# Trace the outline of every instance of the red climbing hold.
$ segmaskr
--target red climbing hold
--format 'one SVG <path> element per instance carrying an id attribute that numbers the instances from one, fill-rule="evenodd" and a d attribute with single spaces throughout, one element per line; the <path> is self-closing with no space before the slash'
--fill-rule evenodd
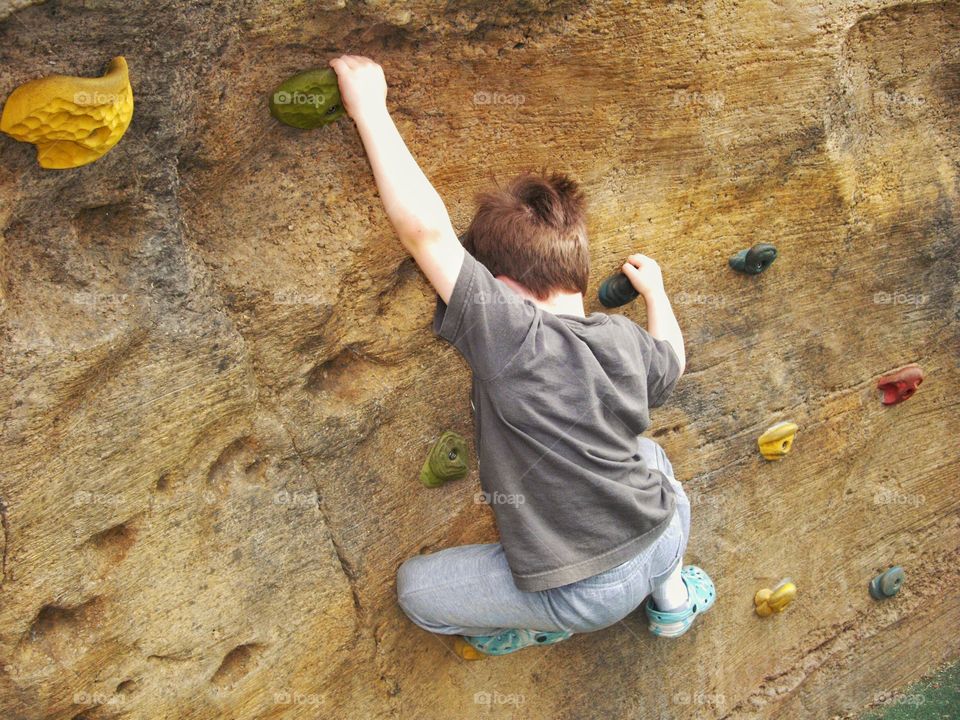
<path id="1" fill-rule="evenodd" d="M 886 405 L 896 404 L 911 398 L 925 377 L 922 368 L 916 364 L 910 364 L 880 378 L 877 385 L 878 389 L 883 392 L 882 402 Z"/>

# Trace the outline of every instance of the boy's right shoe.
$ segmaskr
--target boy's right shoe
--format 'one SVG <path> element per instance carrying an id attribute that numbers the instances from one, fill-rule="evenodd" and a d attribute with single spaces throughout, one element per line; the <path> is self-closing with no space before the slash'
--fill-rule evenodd
<path id="1" fill-rule="evenodd" d="M 467 647 L 482 655 L 506 655 L 531 646 L 540 645 L 548 645 L 568 639 L 573 633 L 569 631 L 539 631 L 520 629 L 506 629 L 495 635 L 485 636 L 462 636 L 462 644 L 455 643 L 455 652 L 465 659 L 472 660 L 481 658 L 473 656 L 468 657 L 469 652 L 464 652 Z"/>
<path id="2" fill-rule="evenodd" d="M 663 612 L 656 609 L 651 598 L 647 602 L 645 608 L 649 621 L 649 629 L 656 636 L 673 638 L 681 636 L 690 628 L 695 618 L 711 608 L 716 599 L 715 587 L 709 576 L 699 567 L 690 565 L 682 568 L 681 577 L 688 591 L 689 605 L 687 609 L 679 612 Z"/>

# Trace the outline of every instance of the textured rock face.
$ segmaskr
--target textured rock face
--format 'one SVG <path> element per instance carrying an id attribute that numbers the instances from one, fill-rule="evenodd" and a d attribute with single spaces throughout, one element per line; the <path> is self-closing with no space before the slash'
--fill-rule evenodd
<path id="1" fill-rule="evenodd" d="M 97 163 L 73 171 L 42 172 L 30 146 L 0 138 L 0 330 L 2 577 L 0 588 L 0 713 L 4 718 L 603 717 L 823 717 L 855 711 L 958 652 L 957 551 L 958 265 L 960 261 L 960 7 L 955 3 L 656 3 L 649 6 L 463 2 L 163 3 L 136 9 L 115 1 L 33 4 L 0 1 L 0 94 L 49 72 L 95 76 L 114 54 L 127 56 L 136 99 L 134 122 L 121 143 Z M 397 124 L 446 201 L 458 228 L 469 222 L 474 192 L 525 167 L 549 166 L 578 176 L 591 200 L 592 290 L 629 252 L 641 251 L 660 259 L 688 345 L 688 372 L 649 432 L 666 448 L 695 506 L 690 555 L 717 580 L 719 603 L 695 630 L 677 642 L 654 641 L 639 612 L 612 628 L 538 651 L 468 665 L 405 619 L 394 602 L 394 572 L 411 553 L 497 538 L 490 512 L 474 502 L 477 475 L 428 491 L 416 479 L 426 453 L 444 428 L 472 439 L 466 364 L 430 332 L 434 294 L 391 234 L 354 127 L 346 119 L 313 134 L 282 126 L 269 116 L 265 96 L 281 79 L 343 51 L 369 54 L 385 65 Z M 880 405 L 874 378 L 907 362 L 920 362 L 928 376 L 915 398 L 893 408 Z M 752 594 L 788 574 L 801 592 L 784 614 L 763 621 L 752 614 Z M 762 240 L 778 245 L 780 259 L 762 276 L 742 277 L 725 266 L 728 255 Z M 783 418 L 800 425 L 793 452 L 778 464 L 760 459 L 755 438 Z M 897 598 L 880 604 L 868 597 L 867 582 L 892 563 L 905 566 L 908 581 Z M 643 307 L 623 309 L 642 323 Z"/>

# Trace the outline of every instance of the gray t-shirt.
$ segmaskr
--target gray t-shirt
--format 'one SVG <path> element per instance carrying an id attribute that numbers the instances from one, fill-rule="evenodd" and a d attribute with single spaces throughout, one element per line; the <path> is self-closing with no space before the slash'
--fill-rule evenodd
<path id="1" fill-rule="evenodd" d="M 494 512 L 502 544 L 517 587 L 525 592 L 545 590 L 587 578 L 626 562 L 652 543 L 666 529 L 675 509 L 675 496 L 669 481 L 656 469 L 648 468 L 638 453 L 638 436 L 650 425 L 649 409 L 665 402 L 680 375 L 679 360 L 669 343 L 654 338 L 627 317 L 596 312 L 586 317 L 546 312 L 499 281 L 467 251 L 448 305 L 438 298 L 432 330 L 458 349 L 473 370 L 473 399 L 481 486 Z"/>

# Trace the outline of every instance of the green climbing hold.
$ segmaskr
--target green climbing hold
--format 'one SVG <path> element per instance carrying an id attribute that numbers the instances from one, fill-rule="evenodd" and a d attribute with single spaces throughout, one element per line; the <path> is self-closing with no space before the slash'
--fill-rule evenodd
<path id="1" fill-rule="evenodd" d="M 898 593 L 905 579 L 905 574 L 903 570 L 900 566 L 894 566 L 872 579 L 869 585 L 869 591 L 871 596 L 877 600 L 881 600 L 892 597 Z"/>
<path id="2" fill-rule="evenodd" d="M 274 90 L 269 101 L 270 112 L 279 121 L 290 126 L 302 129 L 314 129 L 330 123 L 346 114 L 341 100 L 336 72 L 329 68 L 318 68 L 302 72 L 287 79 Z"/>
<path id="3" fill-rule="evenodd" d="M 420 472 L 420 481 L 427 487 L 439 487 L 447 481 L 463 478 L 468 474 L 466 441 L 459 435 L 451 431 L 444 431 L 432 448 Z"/>
<path id="4" fill-rule="evenodd" d="M 777 250 L 772 244 L 760 243 L 746 250 L 742 250 L 729 259 L 729 264 L 734 270 L 753 275 L 759 274 L 769 267 L 777 257 Z"/>

